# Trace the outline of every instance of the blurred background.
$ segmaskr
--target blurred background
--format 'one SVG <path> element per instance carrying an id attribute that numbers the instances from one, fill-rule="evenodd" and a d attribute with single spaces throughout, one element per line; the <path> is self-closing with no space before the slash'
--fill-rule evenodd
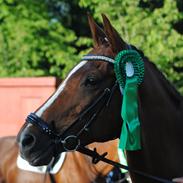
<path id="1" fill-rule="evenodd" d="M 51 94 L 72 67 L 79 62 L 81 57 L 91 48 L 92 44 L 87 18 L 87 12 L 91 13 L 101 26 L 101 13 L 105 13 L 110 19 L 115 28 L 119 31 L 124 40 L 142 50 L 149 59 L 153 61 L 178 90 L 183 94 L 183 0 L 84 0 L 30 0 L 0 0 L 0 99 L 0 136 L 16 134 L 28 113 L 34 110 L 42 104 Z"/>

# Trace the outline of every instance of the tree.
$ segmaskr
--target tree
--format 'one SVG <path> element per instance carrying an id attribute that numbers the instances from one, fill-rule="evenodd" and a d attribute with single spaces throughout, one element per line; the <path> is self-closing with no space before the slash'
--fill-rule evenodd
<path id="1" fill-rule="evenodd" d="M 101 13 L 107 14 L 114 25 L 126 41 L 136 46 L 144 52 L 164 73 L 175 85 L 183 94 L 183 27 L 183 0 L 90 0 L 34 0 L 30 1 L 24 0 L 0 0 L 0 76 L 38 76 L 51 75 L 65 77 L 66 73 L 80 60 L 81 56 L 86 53 L 91 46 L 92 42 L 86 16 L 87 11 L 91 12 L 100 24 L 101 18 Z"/>
<path id="2" fill-rule="evenodd" d="M 59 20 L 50 15 L 47 5 L 44 0 L 34 0 L 30 1 L 22 0 L 0 0 L 0 69 L 0 76 L 36 76 L 51 75 L 60 76 L 64 77 L 70 68 L 79 60 L 77 54 L 77 49 L 72 45 L 76 40 L 76 34 L 72 30 L 65 27 L 59 22 Z"/>

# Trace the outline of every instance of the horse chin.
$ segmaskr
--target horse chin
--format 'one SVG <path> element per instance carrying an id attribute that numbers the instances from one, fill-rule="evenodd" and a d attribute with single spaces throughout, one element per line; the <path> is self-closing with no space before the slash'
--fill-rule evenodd
<path id="1" fill-rule="evenodd" d="M 40 156 L 36 158 L 31 161 L 30 160 L 30 165 L 35 166 L 40 166 L 47 165 L 51 162 L 52 158 L 52 156 L 48 155 L 50 156 L 45 155 L 47 156 Z"/>
<path id="2" fill-rule="evenodd" d="M 53 155 L 53 151 L 50 147 L 50 150 L 49 148 L 45 151 L 39 151 L 33 152 L 29 155 L 27 155 L 21 154 L 22 158 L 29 162 L 30 165 L 35 166 L 40 166 L 47 165 L 51 162 Z"/>

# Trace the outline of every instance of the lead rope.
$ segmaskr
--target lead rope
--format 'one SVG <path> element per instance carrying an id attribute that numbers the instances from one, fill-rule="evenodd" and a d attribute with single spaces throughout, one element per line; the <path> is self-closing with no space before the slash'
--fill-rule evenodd
<path id="1" fill-rule="evenodd" d="M 117 168 L 121 168 L 129 171 L 141 176 L 151 179 L 155 181 L 157 181 L 161 183 L 174 183 L 173 181 L 162 178 L 148 174 L 148 173 L 143 172 L 130 168 L 127 166 L 111 160 L 107 158 L 104 157 L 107 155 L 107 152 L 102 154 L 101 156 L 97 151 L 95 147 L 94 150 L 91 150 L 85 147 L 81 147 L 81 146 L 76 150 L 81 153 L 89 156 L 92 157 L 92 163 L 96 164 L 97 163 L 100 161 L 102 161 L 113 166 Z"/>

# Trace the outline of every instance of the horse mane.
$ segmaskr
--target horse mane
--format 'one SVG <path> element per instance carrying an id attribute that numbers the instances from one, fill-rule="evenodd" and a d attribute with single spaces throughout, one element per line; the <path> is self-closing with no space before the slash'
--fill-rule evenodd
<path id="1" fill-rule="evenodd" d="M 171 99 L 175 99 L 173 100 L 177 103 L 175 104 L 180 104 L 183 99 L 183 97 L 181 95 L 176 89 L 165 76 L 157 67 L 153 62 L 149 60 L 149 58 L 144 55 L 143 51 L 142 51 L 138 49 L 134 46 L 132 44 L 132 48 L 139 52 L 139 53 L 150 66 L 152 69 L 153 67 L 153 71 L 156 72 L 156 73 L 158 77 L 161 81 L 162 86 L 165 88 Z"/>

